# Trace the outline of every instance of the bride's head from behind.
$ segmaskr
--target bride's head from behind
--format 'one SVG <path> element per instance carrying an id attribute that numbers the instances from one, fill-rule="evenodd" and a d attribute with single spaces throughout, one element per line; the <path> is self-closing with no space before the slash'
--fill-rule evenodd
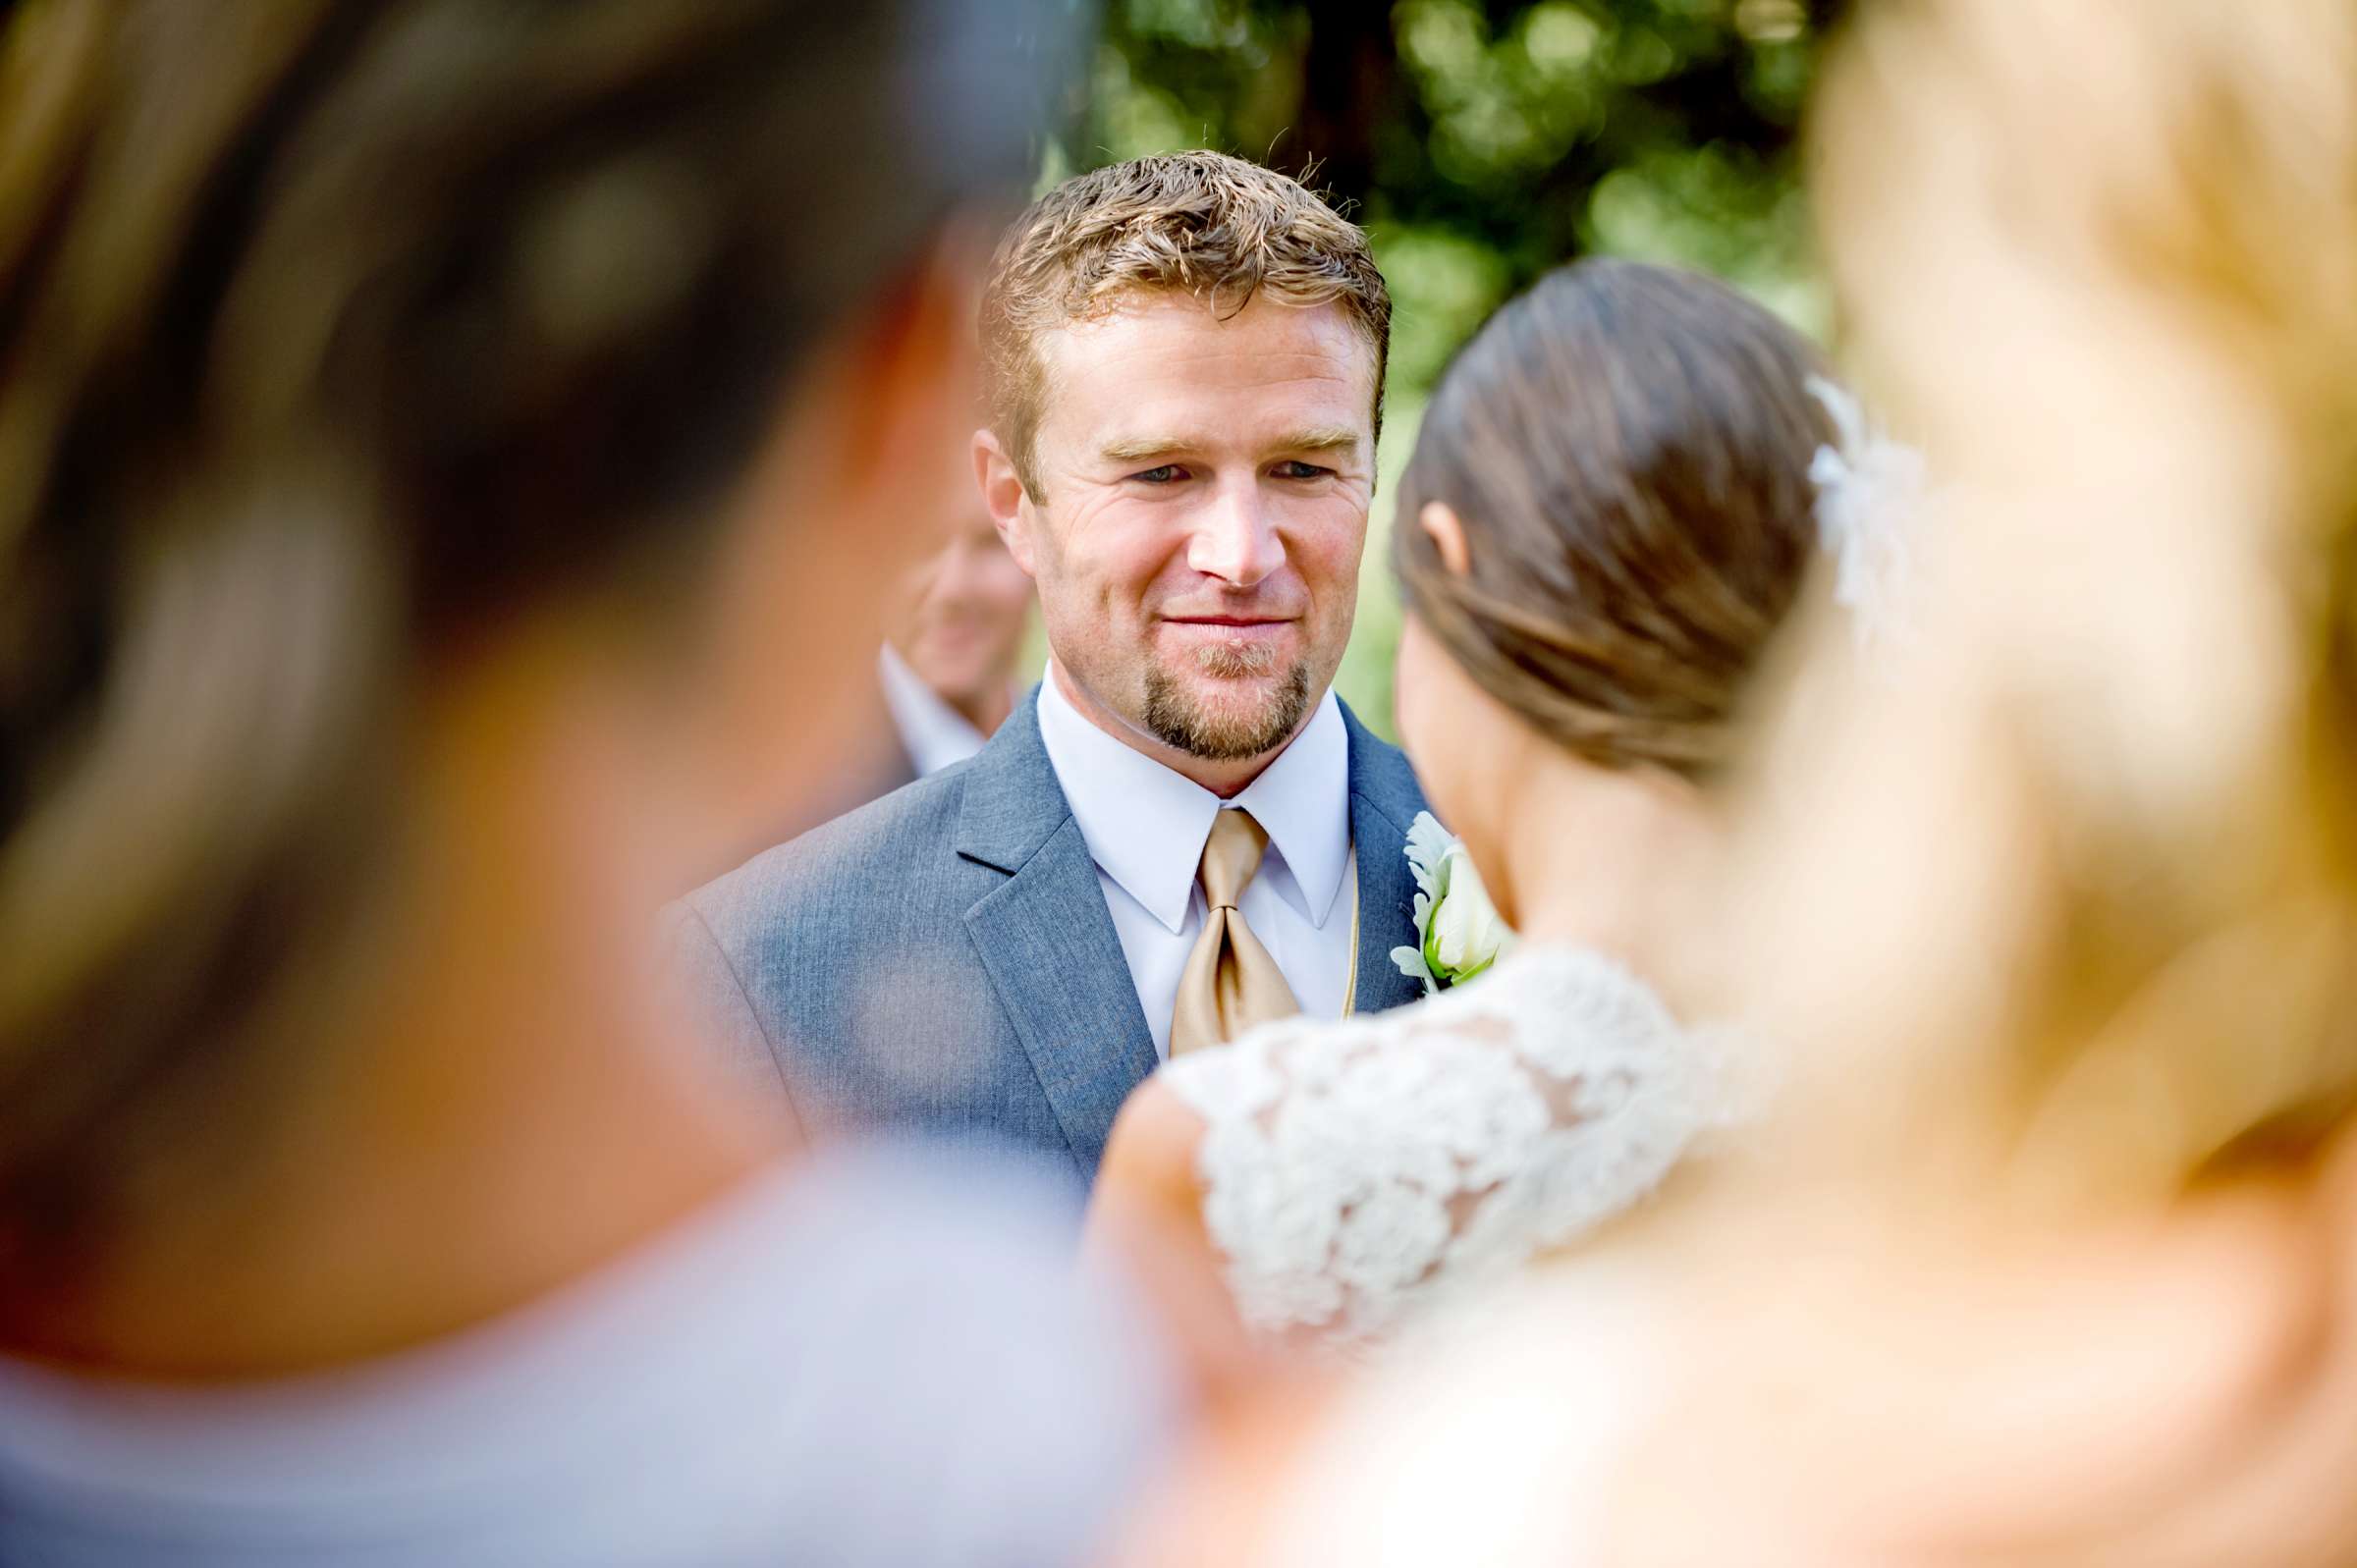
<path id="1" fill-rule="evenodd" d="M 1546 870 L 1610 882 L 1608 861 L 1661 860 L 1652 831 L 1702 813 L 1700 786 L 1729 760 L 1742 693 L 1794 602 L 1816 547 L 1812 460 L 1836 434 L 1809 383 L 1821 368 L 1812 347 L 1765 309 L 1708 278 L 1655 266 L 1595 258 L 1555 271 L 1498 312 L 1452 363 L 1431 400 L 1400 490 L 1394 547 L 1406 614 L 1398 659 L 1398 709 L 1402 735 L 1436 810 L 1465 843 L 1509 921 L 1527 922 L 1532 867 L 1519 876 L 1506 851 L 1529 852 L 1542 833 L 1555 856 Z"/>

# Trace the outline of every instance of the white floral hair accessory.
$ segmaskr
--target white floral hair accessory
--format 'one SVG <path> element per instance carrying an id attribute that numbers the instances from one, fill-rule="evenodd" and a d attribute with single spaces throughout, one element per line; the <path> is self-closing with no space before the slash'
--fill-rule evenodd
<path id="1" fill-rule="evenodd" d="M 1820 447 L 1811 462 L 1810 477 L 1818 488 L 1816 511 L 1821 546 L 1835 558 L 1835 601 L 1852 613 L 1855 641 L 1861 650 L 1907 637 L 1912 570 L 1909 530 L 1925 490 L 1922 454 L 1873 429 L 1855 397 L 1835 382 L 1813 375 L 1805 385 L 1833 418 L 1839 444 Z"/>
<path id="2" fill-rule="evenodd" d="M 1404 851 L 1419 890 L 1412 905 L 1418 945 L 1395 947 L 1390 955 L 1402 973 L 1421 982 L 1427 995 L 1474 978 L 1510 950 L 1517 939 L 1497 912 L 1461 840 L 1447 832 L 1428 811 L 1420 811 L 1411 825 Z"/>

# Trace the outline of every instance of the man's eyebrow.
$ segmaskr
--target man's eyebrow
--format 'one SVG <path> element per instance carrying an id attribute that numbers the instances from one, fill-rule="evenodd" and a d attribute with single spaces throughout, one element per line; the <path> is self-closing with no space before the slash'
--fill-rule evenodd
<path id="1" fill-rule="evenodd" d="M 1158 437 L 1116 438 L 1101 447 L 1101 456 L 1108 460 L 1120 461 L 1134 461 L 1146 459 L 1164 457 L 1189 450 L 1193 443 L 1181 439 Z"/>
<path id="2" fill-rule="evenodd" d="M 1276 444 L 1276 450 L 1290 452 L 1323 453 L 1357 449 L 1362 438 L 1361 432 L 1349 426 L 1315 426 L 1298 432 Z"/>
<path id="3" fill-rule="evenodd" d="M 1313 426 L 1288 435 L 1269 445 L 1272 452 L 1318 454 L 1357 450 L 1363 438 L 1361 432 L 1348 426 Z M 1186 438 L 1169 437 L 1134 437 L 1110 440 L 1099 451 L 1107 460 L 1128 462 L 1164 458 L 1195 450 L 1201 443 Z"/>

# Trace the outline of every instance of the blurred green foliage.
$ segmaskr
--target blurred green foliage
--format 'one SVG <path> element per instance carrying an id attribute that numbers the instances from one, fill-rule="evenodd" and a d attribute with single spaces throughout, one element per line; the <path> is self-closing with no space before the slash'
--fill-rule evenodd
<path id="1" fill-rule="evenodd" d="M 1110 0 L 1090 83 L 1077 95 L 1049 154 L 1047 178 L 1152 152 L 1210 145 L 1299 174 L 1367 227 L 1396 302 L 1389 406 L 1357 628 L 1338 687 L 1368 723 L 1389 732 L 1398 610 L 1388 565 L 1389 495 L 1415 438 L 1416 415 L 1450 354 L 1507 296 L 1578 253 L 1605 252 L 1701 267 L 1746 290 L 1808 331 L 1822 334 L 1827 316 L 1797 181 L 1795 132 L 1819 44 L 1838 0 Z"/>

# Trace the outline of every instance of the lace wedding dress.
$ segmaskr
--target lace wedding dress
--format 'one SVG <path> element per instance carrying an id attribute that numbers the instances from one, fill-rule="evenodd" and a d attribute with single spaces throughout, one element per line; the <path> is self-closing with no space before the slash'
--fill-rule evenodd
<path id="1" fill-rule="evenodd" d="M 1409 1007 L 1334 1022 L 1295 1018 L 1261 1027 L 1227 1047 L 1188 1054 L 1164 1069 L 1169 1086 L 1208 1123 L 1197 1157 L 1206 1228 L 1226 1259 L 1228 1282 L 1247 1326 L 1264 1335 L 1309 1334 L 1340 1349 L 1365 1348 L 1423 1312 L 1565 1242 L 1641 1200 L 1702 1133 L 1742 1113 L 1713 1033 L 1682 1028 L 1645 983 L 1595 950 L 1528 943 L 1480 978 Z"/>

